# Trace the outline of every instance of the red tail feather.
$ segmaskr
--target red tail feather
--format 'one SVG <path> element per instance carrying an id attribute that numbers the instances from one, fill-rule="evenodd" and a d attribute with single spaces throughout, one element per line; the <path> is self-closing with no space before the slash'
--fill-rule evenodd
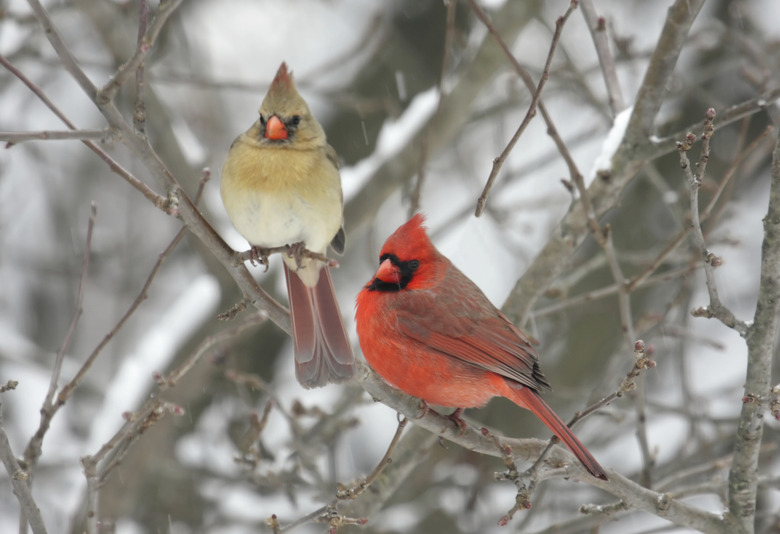
<path id="1" fill-rule="evenodd" d="M 318 283 L 312 288 L 307 287 L 295 272 L 289 270 L 286 264 L 284 268 L 287 282 L 295 350 L 296 379 L 306 388 L 323 386 L 331 382 L 342 382 L 350 379 L 354 375 L 353 356 L 350 344 L 344 328 L 328 268 L 321 268 Z"/>
<path id="2" fill-rule="evenodd" d="M 558 438 L 565 443 L 570 450 L 593 476 L 604 480 L 608 479 L 606 473 L 600 465 L 568 427 L 553 411 L 544 401 L 538 393 L 531 389 L 520 385 L 510 380 L 505 380 L 509 385 L 513 395 L 507 397 L 512 401 L 534 413 Z"/>

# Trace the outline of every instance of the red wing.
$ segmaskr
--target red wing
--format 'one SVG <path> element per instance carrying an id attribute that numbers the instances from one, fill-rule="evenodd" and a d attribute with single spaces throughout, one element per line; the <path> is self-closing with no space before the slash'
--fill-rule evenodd
<path id="1" fill-rule="evenodd" d="M 457 284 L 445 293 L 436 295 L 428 291 L 415 290 L 404 293 L 404 308 L 398 311 L 398 325 L 400 332 L 440 352 L 473 366 L 493 372 L 536 390 L 549 389 L 549 384 L 540 369 L 536 352 L 524 334 L 511 323 L 500 311 L 496 309 L 475 285 L 458 272 Z"/>

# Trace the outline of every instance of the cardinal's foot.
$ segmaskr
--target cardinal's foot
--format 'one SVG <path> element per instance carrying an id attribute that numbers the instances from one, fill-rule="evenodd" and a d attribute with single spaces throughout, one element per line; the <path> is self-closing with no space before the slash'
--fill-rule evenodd
<path id="1" fill-rule="evenodd" d="M 429 406 L 424 400 L 420 399 L 419 402 L 418 409 L 419 407 L 419 415 L 415 415 L 414 419 L 422 419 L 429 411 L 433 411 Z"/>
<path id="2" fill-rule="evenodd" d="M 445 417 L 449 418 L 459 429 L 460 436 L 466 433 L 468 425 L 460 416 L 464 410 L 463 408 L 458 408 L 453 412 Z"/>
<path id="3" fill-rule="evenodd" d="M 301 266 L 303 254 L 305 250 L 305 242 L 298 242 L 287 246 L 288 250 L 287 251 L 288 257 L 294 258 L 297 266 L 299 269 Z"/>
<path id="4" fill-rule="evenodd" d="M 265 265 L 265 271 L 269 269 L 268 253 L 267 249 L 257 246 L 252 246 L 249 252 L 249 261 L 253 266 L 257 264 Z"/>

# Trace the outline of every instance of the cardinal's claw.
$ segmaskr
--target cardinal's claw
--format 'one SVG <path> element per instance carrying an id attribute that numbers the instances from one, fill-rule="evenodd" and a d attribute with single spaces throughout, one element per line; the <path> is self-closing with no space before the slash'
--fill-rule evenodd
<path id="1" fill-rule="evenodd" d="M 289 257 L 294 258 L 298 268 L 301 268 L 303 253 L 305 249 L 305 242 L 298 242 L 291 245 L 288 245 L 288 249 L 287 253 Z"/>
<path id="2" fill-rule="evenodd" d="M 419 415 L 415 415 L 414 419 L 421 419 L 430 411 L 432 411 L 430 407 L 428 405 L 424 400 L 420 400 L 419 403 L 419 411 L 420 409 Z"/>
<path id="3" fill-rule="evenodd" d="M 250 255 L 249 262 L 254 266 L 259 263 L 261 265 L 265 265 L 265 272 L 267 272 L 269 267 L 268 255 L 266 249 L 258 246 L 253 246 L 250 250 Z"/>
<path id="4" fill-rule="evenodd" d="M 445 417 L 450 419 L 453 423 L 457 425 L 459 429 L 459 435 L 464 435 L 468 427 L 468 425 L 460 416 L 464 410 L 463 408 L 457 408 L 455 411 Z"/>

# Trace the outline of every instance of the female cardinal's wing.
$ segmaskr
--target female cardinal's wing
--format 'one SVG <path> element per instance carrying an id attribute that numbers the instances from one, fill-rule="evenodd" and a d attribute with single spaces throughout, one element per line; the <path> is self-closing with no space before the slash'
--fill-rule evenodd
<path id="1" fill-rule="evenodd" d="M 469 279 L 459 271 L 453 278 L 455 267 L 450 266 L 447 279 L 455 278 L 442 291 L 424 290 L 412 290 L 403 292 L 403 306 L 397 310 L 398 329 L 401 333 L 442 353 L 446 354 L 467 364 L 491 371 L 520 383 L 534 390 L 549 389 L 549 384 L 540 369 L 537 354 L 527 337 L 506 318 Z"/>

